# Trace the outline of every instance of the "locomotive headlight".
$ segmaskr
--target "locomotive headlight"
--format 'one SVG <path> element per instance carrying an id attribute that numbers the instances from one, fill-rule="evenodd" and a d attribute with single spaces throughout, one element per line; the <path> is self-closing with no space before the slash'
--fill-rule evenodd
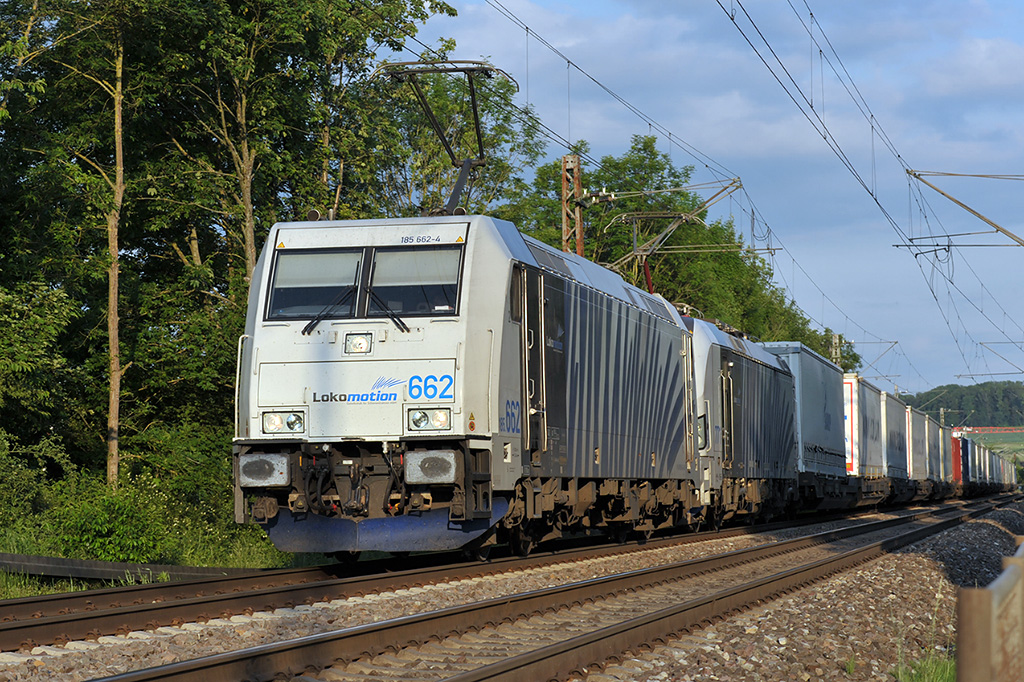
<path id="1" fill-rule="evenodd" d="M 360 333 L 354 333 L 345 335 L 345 354 L 364 354 L 370 351 L 372 344 L 372 338 L 370 334 Z"/>
<path id="2" fill-rule="evenodd" d="M 428 427 L 430 419 L 428 414 L 422 410 L 414 410 L 409 412 L 409 425 L 411 429 L 420 430 Z"/>
<path id="3" fill-rule="evenodd" d="M 300 433 L 304 431 L 304 421 L 302 413 L 286 412 L 268 412 L 263 414 L 263 432 L 268 434 L 277 433 Z"/>
<path id="4" fill-rule="evenodd" d="M 450 411 L 447 409 L 437 409 L 439 410 L 434 410 L 431 416 L 431 425 L 436 429 L 448 429 L 450 424 Z"/>
<path id="5" fill-rule="evenodd" d="M 431 410 L 415 409 L 408 411 L 408 419 L 409 429 L 418 431 L 429 430 L 449 430 L 451 412 L 449 408 L 440 408 Z"/>

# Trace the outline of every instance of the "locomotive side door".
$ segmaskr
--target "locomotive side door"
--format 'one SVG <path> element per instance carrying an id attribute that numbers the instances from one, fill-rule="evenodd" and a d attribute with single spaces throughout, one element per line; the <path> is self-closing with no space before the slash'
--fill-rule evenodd
<path id="1" fill-rule="evenodd" d="M 540 467 L 541 455 L 547 448 L 547 428 L 544 355 L 544 289 L 543 274 L 535 268 L 525 266 L 524 271 L 525 280 L 524 295 L 524 323 L 521 344 L 523 363 L 523 403 L 528 417 L 524 419 L 523 440 L 523 453 L 529 453 L 532 467 Z"/>
<path id="2" fill-rule="evenodd" d="M 722 407 L 721 415 L 722 421 L 722 469 L 731 469 L 734 458 L 734 398 L 732 368 L 734 364 L 731 358 L 731 353 L 723 349 L 721 357 L 721 374 L 720 372 Z"/>

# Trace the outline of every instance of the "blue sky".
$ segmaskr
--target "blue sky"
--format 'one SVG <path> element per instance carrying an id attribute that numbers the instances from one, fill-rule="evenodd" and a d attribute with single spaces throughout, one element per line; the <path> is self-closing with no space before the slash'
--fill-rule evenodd
<path id="1" fill-rule="evenodd" d="M 594 158 L 624 153 L 632 135 L 662 132 L 659 145 L 679 165 L 695 165 L 694 183 L 740 176 L 746 193 L 712 208 L 713 219 L 734 216 L 749 240 L 749 210 L 759 215 L 758 234 L 769 226 L 777 281 L 812 319 L 846 335 L 870 363 L 894 341 L 899 343 L 862 372 L 883 389 L 915 392 L 943 384 L 1024 379 L 1024 293 L 1021 277 L 1021 247 L 960 248 L 916 256 L 892 245 L 925 234 L 993 231 L 988 226 L 905 174 L 906 168 L 967 174 L 1024 174 L 1024 6 L 1014 2 L 874 0 L 851 2 L 737 0 L 569 0 L 561 2 L 499 1 L 529 29 L 529 33 L 498 12 L 496 0 L 450 0 L 459 18 L 434 18 L 417 35 L 425 43 L 452 36 L 458 44 L 453 59 L 485 59 L 510 74 L 520 84 L 520 103 L 530 102 L 544 123 L 565 138 L 588 140 Z M 1020 181 L 939 177 L 927 179 L 1012 232 L 1024 236 Z M 599 88 L 581 69 L 655 121 L 654 128 Z M 954 243 L 1012 244 L 1000 234 L 952 237 Z M 738 29 L 752 40 L 802 105 L 798 108 Z M 855 177 L 823 139 L 821 122 L 859 177 Z M 574 67 L 541 43 L 541 38 L 570 59 Z M 565 152 L 550 142 L 548 159 Z"/>

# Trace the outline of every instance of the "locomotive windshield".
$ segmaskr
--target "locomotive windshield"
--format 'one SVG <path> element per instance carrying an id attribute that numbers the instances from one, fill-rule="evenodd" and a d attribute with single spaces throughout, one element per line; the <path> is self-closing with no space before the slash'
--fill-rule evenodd
<path id="1" fill-rule="evenodd" d="M 373 317 L 387 315 L 391 312 L 403 315 L 454 315 L 456 308 L 461 248 L 456 246 L 379 249 L 375 252 L 370 286 L 374 295 L 369 299 L 368 316 Z"/>
<path id="2" fill-rule="evenodd" d="M 348 250 L 281 251 L 277 254 L 268 306 L 267 319 L 300 319 L 323 315 L 327 317 L 352 317 L 355 309 L 355 296 L 346 296 L 358 283 L 363 249 Z"/>
<path id="3" fill-rule="evenodd" d="M 391 247 L 276 251 L 266 313 L 267 320 L 326 319 L 408 316 L 449 316 L 457 313 L 462 247 L 445 246 Z M 371 264 L 368 277 L 362 263 Z"/>

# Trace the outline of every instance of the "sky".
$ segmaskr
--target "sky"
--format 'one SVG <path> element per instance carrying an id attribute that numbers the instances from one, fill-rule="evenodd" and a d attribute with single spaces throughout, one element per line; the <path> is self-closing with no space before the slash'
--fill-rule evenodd
<path id="1" fill-rule="evenodd" d="M 435 17 L 420 28 L 417 38 L 431 45 L 443 37 L 457 41 L 450 59 L 485 60 L 509 74 L 520 85 L 518 104 L 530 104 L 543 123 L 562 139 L 588 141 L 593 159 L 627 152 L 633 135 L 657 134 L 659 147 L 678 166 L 694 165 L 693 184 L 741 178 L 743 189 L 711 207 L 710 219 L 733 217 L 746 242 L 780 249 L 765 256 L 774 267 L 775 280 L 819 328 L 827 326 L 852 341 L 866 364 L 860 373 L 883 390 L 915 393 L 941 385 L 1024 379 L 1024 290 L 1021 286 L 1022 247 L 907 173 L 907 169 L 966 175 L 1024 175 L 1024 5 L 1010 0 L 860 0 L 848 2 L 740 0 L 449 0 L 459 17 Z M 926 180 L 1015 235 L 1023 237 L 1021 180 L 923 175 Z M 545 162 L 567 152 L 551 140 Z M 749 213 L 757 215 L 752 237 Z"/>

